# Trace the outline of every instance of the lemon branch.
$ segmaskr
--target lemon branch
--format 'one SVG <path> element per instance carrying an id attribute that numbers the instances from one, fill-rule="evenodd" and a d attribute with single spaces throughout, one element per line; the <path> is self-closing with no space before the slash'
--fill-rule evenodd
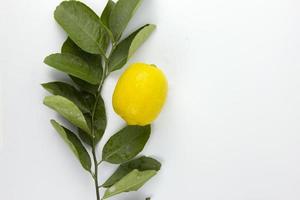
<path id="1" fill-rule="evenodd" d="M 64 1 L 57 6 L 54 13 L 54 18 L 69 36 L 62 46 L 61 52 L 47 56 L 43 62 L 53 68 L 69 75 L 74 84 L 57 81 L 41 84 L 45 89 L 53 95 L 44 98 L 44 104 L 61 115 L 79 130 L 77 131 L 70 130 L 54 120 L 50 123 L 70 148 L 84 169 L 90 173 L 95 185 L 97 200 L 103 200 L 124 192 L 135 191 L 143 185 L 160 170 L 161 163 L 153 158 L 144 156 L 135 158 L 143 149 L 150 136 L 151 130 L 151 123 L 163 105 L 153 105 L 153 112 L 147 113 L 142 109 L 142 122 L 133 126 L 126 118 L 127 125 L 111 136 L 102 149 L 101 159 L 99 158 L 97 147 L 106 129 L 107 119 L 105 106 L 101 94 L 106 78 L 114 71 L 121 69 L 142 44 L 151 34 L 156 26 L 152 24 L 146 24 L 120 40 L 122 35 L 132 17 L 140 4 L 141 0 L 109 0 L 100 16 L 81 1 Z M 137 85 L 136 81 L 146 81 L 157 79 L 156 84 L 162 83 L 161 87 L 153 87 L 164 91 L 159 98 L 164 101 L 167 88 L 165 79 L 160 71 L 152 66 L 140 63 L 135 69 L 139 72 L 145 70 L 155 79 L 138 80 L 130 74 L 126 76 L 126 87 L 134 90 L 133 85 Z M 99 166 L 103 161 L 113 164 L 119 164 L 119 168 L 103 183 L 99 183 Z M 148 93 L 141 97 L 139 89 L 132 94 L 138 95 L 139 105 L 146 105 L 144 99 L 155 96 L 157 91 L 147 88 Z M 115 93 L 123 94 L 120 99 L 127 99 L 128 95 L 119 89 L 116 85 Z M 100 195 L 100 188 L 106 188 L 104 194 Z M 141 121 L 135 118 L 133 121 Z"/>

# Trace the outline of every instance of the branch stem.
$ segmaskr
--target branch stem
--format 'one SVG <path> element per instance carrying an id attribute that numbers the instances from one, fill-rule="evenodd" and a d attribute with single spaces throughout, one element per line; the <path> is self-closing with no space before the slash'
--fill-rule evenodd
<path id="1" fill-rule="evenodd" d="M 96 97 L 92 112 L 91 128 L 92 130 L 91 131 L 94 138 L 94 118 L 98 102 L 101 95 L 102 88 L 105 80 L 109 74 L 110 72 L 109 73 L 108 65 L 109 59 L 116 47 L 116 43 L 112 43 L 112 48 L 107 57 L 104 54 L 103 59 L 103 63 L 104 67 L 103 68 L 103 72 L 99 86 Z M 96 194 L 97 200 L 101 200 L 99 189 L 103 186 L 99 186 L 98 175 L 98 166 L 104 161 L 102 160 L 98 161 L 97 159 L 96 150 L 96 145 L 93 140 L 92 150 L 94 169 L 94 173 L 90 172 L 94 180 L 95 184 Z"/>
<path id="2" fill-rule="evenodd" d="M 95 150 L 95 146 L 93 146 L 92 151 L 94 163 L 94 178 L 96 193 L 97 200 L 100 200 L 100 195 L 99 191 L 98 187 L 99 189 L 98 176 L 98 168 L 97 161 L 98 163 Z"/>

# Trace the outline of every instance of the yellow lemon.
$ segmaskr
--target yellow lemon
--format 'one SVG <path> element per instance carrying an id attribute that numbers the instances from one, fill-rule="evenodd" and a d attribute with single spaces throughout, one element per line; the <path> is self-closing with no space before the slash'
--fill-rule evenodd
<path id="1" fill-rule="evenodd" d="M 119 115 L 130 125 L 139 125 L 143 126 L 149 124 L 157 117 L 161 110 L 163 106 L 166 99 L 168 88 L 168 84 L 165 76 L 161 70 L 154 65 L 150 65 L 142 63 L 135 63 L 128 67 L 128 69 L 121 75 L 115 88 L 112 101 L 115 112 Z"/>

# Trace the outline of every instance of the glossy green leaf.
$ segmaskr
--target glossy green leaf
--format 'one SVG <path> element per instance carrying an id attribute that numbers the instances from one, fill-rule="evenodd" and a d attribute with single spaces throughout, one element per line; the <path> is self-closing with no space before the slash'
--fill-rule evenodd
<path id="1" fill-rule="evenodd" d="M 79 160 L 85 170 L 86 169 L 88 172 L 91 168 L 91 160 L 89 155 L 87 151 L 75 134 L 73 133 L 69 130 L 62 126 L 54 120 L 50 120 L 52 125 L 71 149 L 72 151 Z"/>
<path id="2" fill-rule="evenodd" d="M 114 7 L 111 12 L 109 20 L 109 27 L 113 34 L 116 41 L 118 41 L 129 22 L 135 13 L 141 2 L 141 0 L 119 0 Z"/>
<path id="3" fill-rule="evenodd" d="M 49 56 L 45 58 L 44 62 L 48 65 L 56 69 L 84 80 L 92 84 L 96 84 L 100 82 L 101 76 L 101 75 L 98 70 L 95 70 L 95 68 L 90 66 L 88 63 L 79 57 L 71 54 L 65 53 L 63 54 L 57 53 Z"/>
<path id="4" fill-rule="evenodd" d="M 155 29 L 156 25 L 149 24 L 142 27 L 134 32 L 125 39 L 119 43 L 114 51 L 113 51 L 109 61 L 109 71 L 111 72 L 117 70 L 121 68 L 126 64 L 129 59 L 135 52 L 144 42 L 151 34 Z"/>
<path id="5" fill-rule="evenodd" d="M 46 90 L 54 95 L 57 95 L 62 96 L 70 100 L 77 105 L 80 110 L 84 113 L 87 113 L 91 111 L 90 108 L 86 102 L 86 101 L 83 96 L 76 88 L 69 84 L 62 82 L 48 82 L 50 83 L 45 83 L 41 85 L 46 89 Z"/>
<path id="6" fill-rule="evenodd" d="M 121 130 L 111 137 L 105 145 L 103 149 L 102 156 L 102 160 L 115 164 L 118 164 L 123 163 L 131 159 L 136 156 L 139 152 L 141 152 L 149 138 L 150 137 L 151 129 L 150 125 L 146 125 L 148 126 L 127 126 Z"/>
<path id="7" fill-rule="evenodd" d="M 57 96 L 48 96 L 44 98 L 44 104 L 49 107 L 56 111 L 73 124 L 78 127 L 85 131 L 86 133 L 90 133 L 90 130 L 83 114 L 77 106 L 71 101 L 64 97 L 56 95 Z"/>
<path id="8" fill-rule="evenodd" d="M 150 179 L 155 175 L 156 175 L 157 172 L 154 170 L 139 171 L 135 169 L 125 176 L 122 179 L 106 190 L 103 199 L 105 199 L 115 195 L 119 194 L 123 192 L 137 191 L 140 188 Z"/>
<path id="9" fill-rule="evenodd" d="M 95 108 L 94 117 L 93 129 L 94 131 L 94 137 L 90 136 L 92 135 L 89 136 L 86 134 L 81 130 L 79 130 L 79 132 L 80 136 L 83 141 L 91 146 L 96 145 L 101 139 L 105 131 L 107 123 L 106 113 L 105 109 L 105 105 L 103 100 L 101 96 L 100 96 L 98 100 Z M 88 119 L 88 117 L 85 118 Z M 91 121 L 91 119 L 88 120 Z"/>
<path id="10" fill-rule="evenodd" d="M 114 9 L 115 4 L 112 0 L 108 0 L 108 1 L 102 13 L 100 18 L 104 25 L 108 27 L 109 27 L 109 20 L 113 7 Z"/>
<path id="11" fill-rule="evenodd" d="M 64 1 L 55 9 L 54 16 L 56 20 L 66 32 L 71 39 L 82 49 L 87 52 L 94 54 L 98 54 L 105 55 L 105 51 L 102 47 L 103 44 L 107 39 L 105 32 L 101 27 L 99 21 L 99 17 L 87 6 L 81 2 L 77 1 Z"/>
<path id="12" fill-rule="evenodd" d="M 161 166 L 160 162 L 154 159 L 149 157 L 144 156 L 137 159 L 130 161 L 119 166 L 117 170 L 112 174 L 102 186 L 105 187 L 109 187 L 116 183 L 117 182 L 133 170 L 136 169 L 140 171 L 151 170 L 159 171 Z"/>

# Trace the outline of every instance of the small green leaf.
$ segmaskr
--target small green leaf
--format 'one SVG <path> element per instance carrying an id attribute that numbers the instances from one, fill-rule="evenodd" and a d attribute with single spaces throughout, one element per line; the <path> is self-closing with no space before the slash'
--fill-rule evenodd
<path id="1" fill-rule="evenodd" d="M 116 41 L 118 41 L 126 27 L 138 8 L 141 2 L 141 0 L 119 0 L 114 7 L 111 12 L 109 20 L 109 27 L 113 34 Z"/>
<path id="2" fill-rule="evenodd" d="M 81 2 L 77 1 L 64 1 L 57 7 L 54 13 L 54 16 L 56 20 L 66 32 L 73 41 L 82 49 L 87 52 L 94 54 L 98 54 L 105 55 L 105 51 L 102 47 L 103 44 L 107 39 L 105 32 L 101 27 L 99 23 L 99 17 L 87 6 Z"/>
<path id="3" fill-rule="evenodd" d="M 56 111 L 73 124 L 78 127 L 85 131 L 86 133 L 90 133 L 90 130 L 83 114 L 77 106 L 71 101 L 64 97 L 56 95 L 57 96 L 48 96 L 44 98 L 44 104 L 49 107 Z"/>
<path id="4" fill-rule="evenodd" d="M 83 113 L 87 113 L 90 112 L 90 108 L 89 107 L 85 101 L 86 101 L 83 97 L 83 95 L 74 87 L 73 86 L 63 82 L 50 82 L 48 83 L 41 84 L 46 90 L 54 95 L 57 95 L 62 96 L 70 100 L 78 106 Z"/>
<path id="5" fill-rule="evenodd" d="M 128 174 L 119 181 L 105 191 L 105 193 L 103 199 L 105 199 L 115 195 L 119 194 L 123 192 L 137 191 L 140 188 L 150 179 L 155 175 L 156 175 L 157 172 L 154 170 L 139 171 L 135 169 Z"/>
<path id="6" fill-rule="evenodd" d="M 136 169 L 140 171 L 151 170 L 159 171 L 161 166 L 161 165 L 158 161 L 154 159 L 149 157 L 144 156 L 137 159 L 130 161 L 119 166 L 118 168 L 109 178 L 102 186 L 107 188 L 111 186 L 117 182 L 133 170 Z"/>
<path id="7" fill-rule="evenodd" d="M 115 164 L 118 164 L 123 163 L 131 159 L 137 155 L 138 153 L 142 151 L 144 147 L 150 136 L 151 130 L 150 124 L 146 126 L 127 126 L 121 130 L 111 137 L 105 145 L 103 149 L 102 156 L 102 160 Z"/>
<path id="8" fill-rule="evenodd" d="M 112 0 L 108 0 L 108 1 L 102 13 L 100 18 L 104 25 L 108 27 L 109 27 L 109 20 L 113 7 L 114 9 L 115 4 Z"/>
<path id="9" fill-rule="evenodd" d="M 111 72 L 117 70 L 121 68 L 126 64 L 129 59 L 135 52 L 144 42 L 151 34 L 155 29 L 156 25 L 149 24 L 142 27 L 134 32 L 125 39 L 119 43 L 114 51 L 113 51 L 109 61 L 109 71 Z"/>
<path id="10" fill-rule="evenodd" d="M 90 171 L 91 167 L 91 160 L 89 155 L 87 151 L 75 134 L 73 133 L 69 130 L 62 126 L 54 120 L 50 120 L 52 125 L 71 149 L 72 151 L 79 160 L 85 170 Z"/>
<path id="11" fill-rule="evenodd" d="M 96 145 L 101 139 L 105 131 L 107 122 L 106 116 L 105 105 L 103 100 L 101 96 L 100 96 L 98 100 L 95 108 L 94 117 L 93 129 L 94 131 L 94 137 L 93 137 L 90 135 L 88 135 L 81 130 L 79 130 L 79 134 L 81 138 L 83 141 L 91 146 Z M 88 118 L 90 122 L 91 121 L 90 117 L 86 117 L 87 120 Z"/>
<path id="12" fill-rule="evenodd" d="M 57 53 L 49 56 L 45 58 L 44 62 L 48 65 L 52 67 L 61 71 L 79 78 L 84 80 L 92 84 L 96 84 L 100 82 L 101 76 L 101 75 L 98 70 L 95 70 L 95 68 L 90 66 L 89 64 L 79 57 L 71 54 L 61 54 Z"/>
<path id="13" fill-rule="evenodd" d="M 103 135 L 105 131 L 107 123 L 106 113 L 105 106 L 104 102 L 101 96 L 100 96 L 97 103 L 94 115 L 94 125 L 93 127 L 95 131 L 95 142 L 96 144 L 99 142 Z"/>
<path id="14" fill-rule="evenodd" d="M 115 5 L 115 4 L 112 0 L 108 0 L 108 1 L 105 8 L 104 9 L 101 15 L 100 20 L 100 24 L 105 30 L 110 39 L 113 43 L 115 42 L 115 38 L 114 38 L 113 34 L 109 28 L 109 20 L 111 12 Z"/>

